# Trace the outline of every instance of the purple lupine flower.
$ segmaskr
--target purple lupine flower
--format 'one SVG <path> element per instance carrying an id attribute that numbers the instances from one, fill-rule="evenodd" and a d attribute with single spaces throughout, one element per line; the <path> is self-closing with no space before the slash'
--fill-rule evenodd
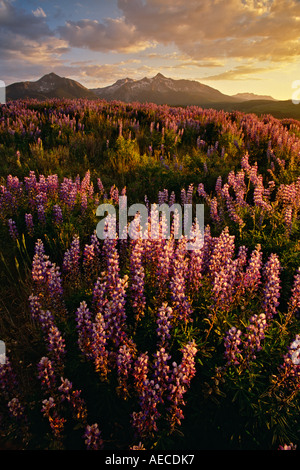
<path id="1" fill-rule="evenodd" d="M 19 236 L 16 224 L 14 220 L 10 218 L 8 221 L 8 225 L 10 237 L 14 240 L 16 240 L 18 237 Z"/>
<path id="2" fill-rule="evenodd" d="M 53 305 L 54 305 L 59 308 L 61 304 L 63 301 L 62 297 L 63 293 L 62 282 L 61 276 L 60 269 L 59 267 L 52 263 L 50 263 L 50 265 L 47 271 L 47 286 L 49 293 L 50 296 L 53 301 Z"/>
<path id="3" fill-rule="evenodd" d="M 78 235 L 74 235 L 70 248 L 65 252 L 63 260 L 63 266 L 62 268 L 67 280 L 71 286 L 75 287 L 79 285 L 80 279 L 80 240 Z"/>
<path id="4" fill-rule="evenodd" d="M 60 439 L 64 428 L 65 423 L 66 419 L 59 416 L 57 406 L 53 397 L 50 396 L 49 399 L 47 399 L 43 400 L 42 405 L 43 405 L 41 411 L 43 414 L 43 416 L 48 418 L 49 422 L 49 424 L 52 430 L 55 437 L 55 438 Z"/>
<path id="5" fill-rule="evenodd" d="M 32 265 L 32 278 L 34 282 L 34 286 L 36 293 L 42 294 L 49 303 L 50 301 L 51 308 L 57 309 L 62 313 L 64 313 L 64 308 L 62 296 L 63 292 L 62 284 L 59 267 L 49 261 L 49 257 L 44 253 L 44 245 L 40 239 L 36 241 L 35 250 Z"/>
<path id="6" fill-rule="evenodd" d="M 71 396 L 72 388 L 72 383 L 67 379 L 65 379 L 61 377 L 61 384 L 58 388 L 58 390 L 62 393 L 63 397 L 63 400 L 66 400 L 65 399 L 69 401 Z"/>
<path id="7" fill-rule="evenodd" d="M 98 188 L 100 192 L 100 194 L 101 196 L 104 192 L 104 187 L 100 178 L 97 178 L 97 182 Z"/>
<path id="8" fill-rule="evenodd" d="M 78 335 L 78 342 L 79 348 L 84 355 L 88 358 L 92 359 L 93 357 L 91 351 L 91 339 L 93 326 L 91 318 L 92 318 L 91 313 L 85 301 L 82 301 L 79 307 L 76 312 L 76 319 Z"/>
<path id="9" fill-rule="evenodd" d="M 290 232 L 292 228 L 293 216 L 293 208 L 290 206 L 289 206 L 285 208 L 284 217 L 284 222 L 287 227 L 289 232 Z"/>
<path id="10" fill-rule="evenodd" d="M 200 230 L 197 223 L 191 234 L 191 240 L 192 248 L 189 252 L 188 266 L 187 281 L 187 287 L 190 295 L 197 295 L 202 282 L 204 265 L 204 236 Z"/>
<path id="11" fill-rule="evenodd" d="M 31 213 L 26 213 L 25 216 L 25 221 L 27 230 L 29 235 L 32 236 L 33 236 L 34 232 L 34 228 L 33 217 Z"/>
<path id="12" fill-rule="evenodd" d="M 116 364 L 117 363 L 118 386 L 117 391 L 126 399 L 129 394 L 128 385 L 129 387 L 128 381 L 130 373 L 132 366 L 132 353 L 131 348 L 124 344 L 119 348 Z"/>
<path id="13" fill-rule="evenodd" d="M 51 361 L 48 357 L 42 357 L 38 364 L 38 378 L 41 380 L 42 386 L 49 390 L 53 390 L 55 386 L 56 380 L 55 374 L 52 362 Z"/>
<path id="14" fill-rule="evenodd" d="M 173 313 L 174 311 L 174 316 L 186 322 L 191 320 L 192 308 L 189 300 L 186 294 L 186 283 L 188 262 L 186 252 L 186 240 L 183 238 L 181 238 L 178 243 L 172 262 L 172 271 L 170 285 Z"/>
<path id="15" fill-rule="evenodd" d="M 136 316 L 136 319 L 138 319 L 144 314 L 144 310 L 146 305 L 146 301 L 144 293 L 144 282 L 145 274 L 142 260 L 143 252 L 143 242 L 141 238 L 135 240 L 131 240 L 130 268 L 130 292 L 132 307 Z"/>
<path id="16" fill-rule="evenodd" d="M 232 257 L 234 253 L 235 246 L 234 241 L 235 237 L 229 234 L 229 228 L 226 226 L 224 230 L 222 231 L 220 235 L 216 240 L 212 249 L 209 265 L 209 273 L 212 278 L 220 271 L 221 267 L 225 267 L 227 263 Z"/>
<path id="17" fill-rule="evenodd" d="M 234 289 L 236 282 L 237 260 L 229 259 L 224 267 L 222 265 L 218 273 L 217 271 L 213 280 L 213 286 L 212 291 L 215 304 L 223 309 L 228 309 L 233 300 L 234 294 Z"/>
<path id="18" fill-rule="evenodd" d="M 101 431 L 100 431 L 97 423 L 91 425 L 87 425 L 85 430 L 84 437 L 87 450 L 99 450 L 103 449 L 103 440 L 101 436 Z"/>
<path id="19" fill-rule="evenodd" d="M 218 202 L 216 197 L 215 197 L 211 199 L 210 204 L 210 216 L 213 222 L 217 223 L 215 224 L 220 224 L 221 221 L 220 216 L 218 212 Z"/>
<path id="20" fill-rule="evenodd" d="M 195 360 L 197 349 L 195 341 L 190 341 L 181 349 L 182 355 L 182 359 L 179 365 L 173 361 L 168 388 L 168 398 L 170 405 L 168 408 L 170 424 L 172 430 L 176 424 L 181 424 L 181 421 L 184 417 L 182 407 L 185 405 L 184 396 L 190 386 L 191 381 L 195 374 L 196 373 Z"/>
<path id="21" fill-rule="evenodd" d="M 38 284 L 42 283 L 46 280 L 49 263 L 48 257 L 45 254 L 44 250 L 44 246 L 41 240 L 39 239 L 38 239 L 35 245 L 35 253 L 33 258 L 32 267 L 32 280 Z"/>
<path id="22" fill-rule="evenodd" d="M 95 257 L 95 252 L 94 247 L 95 246 L 86 244 L 84 247 L 83 254 L 83 260 L 82 264 L 83 268 L 86 278 L 86 280 L 90 281 L 91 280 L 94 273 Z"/>
<path id="23" fill-rule="evenodd" d="M 298 312 L 300 308 L 300 266 L 297 270 L 296 274 L 294 277 L 294 281 L 289 302 L 289 308 L 290 312 L 294 314 L 298 313 Z"/>
<path id="24" fill-rule="evenodd" d="M 124 326 L 126 322 L 126 312 L 125 308 L 126 298 L 126 291 L 128 283 L 128 276 L 125 275 L 123 279 L 118 278 L 113 290 L 109 292 L 110 299 L 107 304 L 105 308 L 104 314 L 104 318 L 106 326 L 107 335 L 114 344 L 118 347 L 124 341 L 126 334 Z"/>
<path id="25" fill-rule="evenodd" d="M 87 282 L 92 282 L 94 276 L 96 276 L 100 268 L 100 258 L 101 250 L 99 241 L 95 233 L 91 237 L 91 244 L 86 244 L 83 251 L 83 259 L 82 263 L 84 272 Z"/>
<path id="26" fill-rule="evenodd" d="M 61 384 L 58 388 L 58 391 L 62 394 L 61 401 L 65 401 L 69 402 L 72 408 L 73 415 L 75 419 L 85 422 L 86 421 L 87 413 L 85 402 L 81 396 L 81 390 L 73 390 L 73 384 L 66 378 L 61 377 Z"/>
<path id="27" fill-rule="evenodd" d="M 243 281 L 243 285 L 246 290 L 250 290 L 252 292 L 257 289 L 261 282 L 262 257 L 261 246 L 262 245 L 258 244 L 251 254 L 250 260 L 246 269 Z"/>
<path id="28" fill-rule="evenodd" d="M 15 396 L 16 391 L 19 387 L 18 380 L 12 365 L 8 356 L 6 356 L 4 363 L 0 363 L 0 388 L 2 392 L 2 396 L 7 400 L 11 399 L 11 396 Z"/>
<path id="29" fill-rule="evenodd" d="M 106 273 L 103 272 L 97 279 L 97 280 L 94 285 L 92 296 L 92 301 L 93 309 L 97 312 L 103 314 L 105 305 L 108 301 L 106 296 L 107 290 L 107 288 Z"/>
<path id="30" fill-rule="evenodd" d="M 263 183 L 262 177 L 263 176 L 259 175 L 256 182 L 254 189 L 253 197 L 254 203 L 256 206 L 260 207 L 265 210 L 270 211 L 272 207 L 271 206 L 264 198 L 265 193 L 265 189 Z"/>
<path id="31" fill-rule="evenodd" d="M 203 182 L 202 184 L 201 182 L 198 186 L 197 191 L 198 195 L 204 197 L 205 199 L 209 197 L 208 196 L 204 188 Z"/>
<path id="32" fill-rule="evenodd" d="M 25 410 L 24 406 L 20 403 L 20 401 L 18 397 L 14 397 L 9 401 L 7 405 L 10 413 L 13 417 L 19 420 L 24 418 L 24 414 Z"/>
<path id="33" fill-rule="evenodd" d="M 158 410 L 158 406 L 161 401 L 161 396 L 159 384 L 157 384 L 154 380 L 150 380 L 146 378 L 143 384 L 143 390 L 139 400 L 141 411 L 132 413 L 132 424 L 141 438 L 147 438 L 156 434 L 158 430 L 157 422 L 161 415 L 161 414 Z"/>
<path id="34" fill-rule="evenodd" d="M 281 373 L 281 383 L 283 383 L 288 387 L 290 387 L 299 389 L 300 377 L 300 336 L 298 333 L 294 339 L 289 346 L 287 352 L 283 357 L 283 362 L 280 366 L 279 369 Z"/>
<path id="35" fill-rule="evenodd" d="M 140 396 L 143 392 L 144 386 L 145 381 L 147 380 L 148 372 L 148 367 L 149 357 L 147 353 L 143 353 L 139 356 L 138 356 L 133 365 L 133 369 L 132 374 L 134 381 L 134 385 L 137 392 Z"/>
<path id="36" fill-rule="evenodd" d="M 154 382 L 160 386 L 157 389 L 157 393 L 160 393 L 161 401 L 163 401 L 163 393 L 167 390 L 170 376 L 170 368 L 168 362 L 171 357 L 166 351 L 165 347 L 160 347 L 153 356 L 154 358 L 153 368 L 154 368 L 153 378 Z"/>
<path id="37" fill-rule="evenodd" d="M 63 366 L 63 357 L 65 354 L 65 341 L 62 336 L 60 332 L 56 326 L 54 322 L 54 318 L 51 312 L 47 310 L 43 310 L 42 311 L 38 296 L 32 295 L 29 297 L 30 307 L 31 313 L 34 320 L 39 322 L 40 327 L 44 334 L 45 340 L 47 344 L 48 350 L 55 365 L 62 369 Z"/>
<path id="38" fill-rule="evenodd" d="M 46 221 L 45 209 L 43 204 L 39 204 L 37 208 L 38 219 L 39 221 L 42 225 L 45 225 Z"/>
<path id="39" fill-rule="evenodd" d="M 173 312 L 172 307 L 168 306 L 167 302 L 164 302 L 160 308 L 158 310 L 157 323 L 157 327 L 156 331 L 159 338 L 159 345 L 167 345 L 169 339 L 171 338 L 170 331 L 173 316 Z"/>
<path id="40" fill-rule="evenodd" d="M 83 213 L 87 210 L 88 202 L 88 197 L 86 192 L 81 192 L 81 212 Z"/>
<path id="41" fill-rule="evenodd" d="M 242 341 L 241 337 L 242 331 L 233 326 L 227 333 L 224 339 L 225 353 L 224 353 L 226 361 L 226 365 L 239 365 L 243 358 L 242 353 Z"/>
<path id="42" fill-rule="evenodd" d="M 95 322 L 93 324 L 92 330 L 91 349 L 96 371 L 104 380 L 107 378 L 108 370 L 108 360 L 109 354 L 106 348 L 106 344 L 107 340 L 106 335 L 106 327 L 103 316 L 99 310 L 96 314 Z"/>
<path id="43" fill-rule="evenodd" d="M 59 367 L 62 367 L 63 363 L 63 358 L 66 352 L 65 349 L 65 341 L 57 327 L 55 325 L 51 325 L 48 331 L 48 334 L 46 339 L 49 352 L 55 365 Z"/>
<path id="44" fill-rule="evenodd" d="M 59 204 L 55 204 L 53 207 L 53 211 L 54 221 L 55 224 L 60 225 L 62 224 L 63 220 L 62 210 Z"/>
<path id="45" fill-rule="evenodd" d="M 245 357 L 248 361 L 256 359 L 256 352 L 258 352 L 262 349 L 261 342 L 265 337 L 265 331 L 268 325 L 267 322 L 266 315 L 263 313 L 259 315 L 255 314 L 250 319 L 250 323 L 246 329 L 247 331 L 244 342 Z"/>
<path id="46" fill-rule="evenodd" d="M 279 259 L 276 254 L 271 254 L 263 269 L 264 282 L 263 295 L 263 300 L 264 310 L 266 315 L 268 319 L 272 318 L 276 313 L 279 305 L 280 291 L 280 277 L 281 267 Z"/>

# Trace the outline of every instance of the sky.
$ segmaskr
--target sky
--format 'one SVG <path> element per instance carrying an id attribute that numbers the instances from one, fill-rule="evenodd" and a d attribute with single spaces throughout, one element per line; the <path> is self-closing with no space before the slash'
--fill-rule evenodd
<path id="1" fill-rule="evenodd" d="M 113 84 L 116 80 L 128 77 L 134 79 L 154 76 L 159 72 L 170 78 L 196 80 L 230 95 L 242 92 L 270 95 L 277 99 L 292 99 L 293 83 L 300 78 L 300 0 L 83 0 L 77 2 L 73 0 L 0 0 L 0 79 L 7 85 L 14 82 L 29 80 L 33 81 L 50 72 L 76 80 L 89 88 L 101 87 Z"/>

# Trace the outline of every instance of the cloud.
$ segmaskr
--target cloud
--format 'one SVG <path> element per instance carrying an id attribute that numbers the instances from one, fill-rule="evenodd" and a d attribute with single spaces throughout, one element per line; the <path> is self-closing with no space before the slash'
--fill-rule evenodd
<path id="1" fill-rule="evenodd" d="M 67 40 L 72 47 L 87 48 L 93 51 L 109 52 L 114 51 L 130 53 L 143 50 L 150 46 L 150 42 L 137 35 L 135 26 L 126 22 L 123 18 L 107 18 L 100 22 L 98 20 L 84 19 L 77 21 L 67 21 L 64 26 L 58 27 L 58 31 L 62 39 Z"/>
<path id="2" fill-rule="evenodd" d="M 181 51 L 193 58 L 198 60 L 234 58 L 240 58 L 277 61 L 297 59 L 300 54 L 299 40 L 300 36 L 300 2 L 296 0 L 228 0 L 192 0 L 188 2 L 184 0 L 119 0 L 118 5 L 122 12 L 126 23 L 135 26 L 135 34 L 139 36 L 141 40 L 155 41 L 163 44 L 174 44 Z"/>
<path id="3" fill-rule="evenodd" d="M 38 7 L 36 10 L 32 11 L 33 15 L 36 17 L 40 17 L 45 18 L 47 16 L 44 11 L 41 7 Z"/>
<path id="4" fill-rule="evenodd" d="M 2 35 L 9 34 L 21 36 L 27 39 L 38 39 L 51 36 L 52 38 L 54 34 L 50 29 L 45 20 L 45 16 L 41 15 L 41 11 L 39 14 L 29 13 L 21 9 L 17 9 L 13 4 L 7 0 L 0 0 L 0 22 Z"/>
<path id="5" fill-rule="evenodd" d="M 210 80 L 214 81 L 219 80 L 249 80 L 249 75 L 258 74 L 270 71 L 270 67 L 257 67 L 253 65 L 241 65 L 217 74 L 200 78 L 203 80 Z M 251 79 L 259 79 L 254 77 L 255 78 L 251 77 Z M 277 67 L 273 67 L 274 70 Z"/>

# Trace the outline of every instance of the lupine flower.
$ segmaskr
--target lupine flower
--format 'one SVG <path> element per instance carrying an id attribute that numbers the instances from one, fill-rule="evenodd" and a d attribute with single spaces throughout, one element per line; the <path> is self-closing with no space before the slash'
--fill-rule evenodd
<path id="1" fill-rule="evenodd" d="M 130 450 L 146 450 L 144 446 L 140 441 L 138 445 L 134 445 L 130 447 Z"/>
<path id="2" fill-rule="evenodd" d="M 150 382 L 148 378 L 144 380 L 142 396 L 140 394 L 139 404 L 140 402 L 141 411 L 132 413 L 132 424 L 141 438 L 145 438 L 153 436 L 158 430 L 157 422 L 161 415 L 161 414 L 158 410 L 158 406 L 161 401 L 161 396 L 159 384 L 157 384 L 154 380 L 150 380 Z"/>
<path id="3" fill-rule="evenodd" d="M 176 424 L 181 424 L 181 421 L 184 417 L 182 408 L 185 404 L 183 397 L 189 388 L 192 379 L 195 375 L 196 371 L 195 364 L 195 358 L 197 351 L 195 341 L 190 341 L 181 349 L 182 355 L 182 359 L 179 365 L 175 362 L 171 365 L 173 366 L 170 377 L 168 388 L 168 399 L 170 403 L 168 410 L 169 414 L 169 418 L 172 430 Z"/>
<path id="4" fill-rule="evenodd" d="M 46 357 L 42 357 L 38 364 L 38 378 L 41 380 L 42 386 L 49 390 L 53 390 L 55 386 L 56 380 L 54 369 L 52 363 L 50 359 Z"/>
<path id="5" fill-rule="evenodd" d="M 87 425 L 85 430 L 84 437 L 87 450 L 99 450 L 103 449 L 103 440 L 101 436 L 101 431 L 100 431 L 97 423 L 96 423 L 92 425 Z"/>
<path id="6" fill-rule="evenodd" d="M 78 286 L 80 278 L 80 244 L 79 235 L 74 235 L 70 248 L 65 252 L 63 262 L 63 271 L 66 277 L 67 282 L 74 288 Z"/>
<path id="7" fill-rule="evenodd" d="M 16 391 L 19 386 L 16 374 L 10 361 L 9 357 L 6 356 L 6 359 L 4 363 L 0 363 L 0 388 L 2 392 L 2 396 L 8 401 L 15 396 Z"/>
<path id="8" fill-rule="evenodd" d="M 91 349 L 91 342 L 92 332 L 93 326 L 91 318 L 91 313 L 85 301 L 82 301 L 79 307 L 76 312 L 76 319 L 78 335 L 78 344 L 81 351 L 87 358 L 92 358 Z"/>
<path id="9" fill-rule="evenodd" d="M 8 221 L 9 233 L 12 239 L 15 240 L 17 239 L 19 235 L 18 232 L 16 224 L 14 220 L 13 219 L 9 219 Z"/>
<path id="10" fill-rule="evenodd" d="M 102 379 L 106 380 L 108 372 L 108 360 L 109 354 L 106 348 L 107 339 L 106 334 L 106 327 L 103 316 L 101 312 L 97 312 L 95 320 L 92 327 L 91 353 L 94 361 L 95 366 L 95 370 L 99 373 Z"/>
<path id="11" fill-rule="evenodd" d="M 119 384 L 117 389 L 120 394 L 126 399 L 129 394 L 128 386 L 128 381 L 132 365 L 132 352 L 130 348 L 125 344 L 120 346 L 116 361 L 117 365 L 118 382 Z"/>
<path id="12" fill-rule="evenodd" d="M 257 289 L 261 282 L 262 257 L 261 246 L 262 245 L 258 244 L 255 249 L 252 253 L 247 267 L 245 273 L 243 281 L 243 285 L 246 290 L 254 291 Z"/>
<path id="13" fill-rule="evenodd" d="M 300 336 L 298 333 L 290 344 L 287 350 L 287 352 L 283 357 L 283 363 L 279 367 L 279 371 L 278 384 L 289 389 L 294 390 L 298 390 L 300 385 Z"/>
<path id="14" fill-rule="evenodd" d="M 224 339 L 225 353 L 226 365 L 239 365 L 243 356 L 242 355 L 242 342 L 241 337 L 242 331 L 233 326 L 227 333 L 226 337 Z"/>
<path id="15" fill-rule="evenodd" d="M 74 418 L 82 422 L 85 422 L 87 416 L 87 412 L 85 403 L 83 399 L 80 395 L 81 395 L 81 390 L 74 390 L 72 383 L 68 379 L 61 377 L 61 384 L 58 388 L 58 390 L 62 395 L 62 401 L 66 401 L 70 403 L 72 410 Z"/>
<path id="16" fill-rule="evenodd" d="M 50 327 L 48 331 L 48 335 L 46 338 L 48 349 L 49 352 L 54 361 L 57 366 L 62 367 L 63 363 L 63 359 L 66 351 L 65 350 L 65 341 L 57 327 L 54 325 L 50 326 Z"/>
<path id="17" fill-rule="evenodd" d="M 8 403 L 8 408 L 11 415 L 15 418 L 19 419 L 23 419 L 24 417 L 24 408 L 17 397 L 13 397 Z"/>
<path id="18" fill-rule="evenodd" d="M 61 225 L 63 221 L 62 209 L 61 208 L 58 203 L 53 206 L 53 209 L 54 223 L 58 225 Z"/>
<path id="19" fill-rule="evenodd" d="M 154 369 L 153 376 L 155 383 L 159 385 L 159 388 L 157 389 L 161 395 L 161 401 L 163 401 L 162 396 L 166 389 L 167 391 L 168 385 L 170 372 L 170 368 L 168 362 L 171 357 L 166 351 L 165 347 L 160 347 L 154 354 L 154 358 L 153 367 Z"/>
<path id="20" fill-rule="evenodd" d="M 229 259 L 226 264 L 220 268 L 219 272 L 216 272 L 213 282 L 213 287 L 212 289 L 214 302 L 217 307 L 220 307 L 224 310 L 228 309 L 233 300 L 235 294 L 234 289 L 236 282 L 237 261 Z"/>
<path id="21" fill-rule="evenodd" d="M 27 230 L 29 235 L 32 236 L 33 236 L 34 232 L 34 229 L 33 218 L 31 213 L 27 213 L 29 214 L 25 214 L 25 221 Z"/>
<path id="22" fill-rule="evenodd" d="M 235 237 L 230 235 L 228 227 L 225 228 L 215 242 L 212 251 L 209 266 L 210 275 L 213 277 L 219 272 L 221 268 L 226 266 L 228 260 L 232 259 L 235 247 L 234 241 Z"/>
<path id="23" fill-rule="evenodd" d="M 138 395 L 141 395 L 143 392 L 145 380 L 146 382 L 148 375 L 148 367 L 149 357 L 147 353 L 142 353 L 135 361 L 133 365 L 133 369 L 132 374 L 134 381 L 134 385 Z"/>
<path id="24" fill-rule="evenodd" d="M 188 264 L 186 256 L 185 245 L 185 241 L 183 237 L 181 240 L 179 240 L 177 248 L 173 258 L 172 275 L 170 283 L 170 287 L 173 311 L 176 318 L 186 321 L 191 321 L 192 309 L 190 302 L 186 294 L 186 284 L 187 268 Z"/>
<path id="25" fill-rule="evenodd" d="M 49 424 L 54 434 L 55 438 L 61 438 L 64 427 L 66 421 L 65 418 L 61 418 L 58 413 L 57 407 L 55 401 L 53 397 L 49 397 L 49 399 L 45 399 L 42 403 L 43 405 L 41 410 L 43 414 L 43 416 L 48 418 Z"/>
<path id="26" fill-rule="evenodd" d="M 130 293 L 131 297 L 132 307 L 135 313 L 137 319 L 139 319 L 144 313 L 146 302 L 144 291 L 144 282 L 145 274 L 142 259 L 143 250 L 143 246 L 142 239 L 138 238 L 137 240 L 132 240 L 131 243 L 130 268 L 130 281 Z"/>
<path id="27" fill-rule="evenodd" d="M 289 302 L 289 311 L 294 314 L 295 314 L 299 311 L 300 307 L 300 269 L 299 267 L 296 274 L 294 277 L 294 283 L 292 288 L 291 295 Z"/>
<path id="28" fill-rule="evenodd" d="M 279 445 L 278 450 L 297 450 L 297 445 L 296 445 L 292 443 L 289 444 Z"/>
<path id="29" fill-rule="evenodd" d="M 157 323 L 157 327 L 156 331 L 159 338 L 159 340 L 158 344 L 161 345 L 166 345 L 168 344 L 168 340 L 171 338 L 170 331 L 172 324 L 173 315 L 173 311 L 171 307 L 165 302 L 164 302 L 160 308 L 158 310 Z"/>
<path id="30" fill-rule="evenodd" d="M 265 337 L 265 331 L 268 325 L 267 322 L 266 315 L 263 313 L 259 315 L 255 314 L 250 319 L 250 324 L 246 328 L 247 332 L 245 337 L 244 344 L 245 356 L 248 361 L 256 359 L 256 353 L 262 349 L 261 342 Z"/>
<path id="31" fill-rule="evenodd" d="M 264 267 L 263 272 L 264 280 L 263 299 L 264 311 L 268 319 L 272 318 L 276 314 L 279 303 L 280 293 L 280 275 L 281 267 L 279 259 L 276 254 L 271 254 L 267 262 Z"/>
<path id="32" fill-rule="evenodd" d="M 46 222 L 46 218 L 44 205 L 43 204 L 39 204 L 37 208 L 38 219 L 41 224 L 44 225 Z"/>

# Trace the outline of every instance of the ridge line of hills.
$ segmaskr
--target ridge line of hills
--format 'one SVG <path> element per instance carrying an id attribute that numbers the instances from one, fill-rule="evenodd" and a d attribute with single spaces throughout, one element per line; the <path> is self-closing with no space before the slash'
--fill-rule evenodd
<path id="1" fill-rule="evenodd" d="M 6 87 L 6 102 L 21 99 L 35 99 L 41 101 L 49 99 L 87 99 L 92 100 L 103 99 L 109 101 L 152 103 L 159 105 L 180 106 L 199 106 L 203 108 L 210 108 L 227 111 L 239 111 L 247 113 L 264 114 L 271 114 L 275 117 L 300 119 L 300 108 L 289 100 L 276 100 L 270 96 L 257 95 L 252 93 L 238 93 L 234 95 L 227 95 L 214 88 L 194 80 L 168 78 L 160 73 L 150 79 L 146 77 L 139 80 L 128 78 L 118 80 L 110 86 L 89 89 L 73 79 L 59 76 L 52 72 L 45 75 L 36 81 L 27 81 L 12 83 Z"/>

